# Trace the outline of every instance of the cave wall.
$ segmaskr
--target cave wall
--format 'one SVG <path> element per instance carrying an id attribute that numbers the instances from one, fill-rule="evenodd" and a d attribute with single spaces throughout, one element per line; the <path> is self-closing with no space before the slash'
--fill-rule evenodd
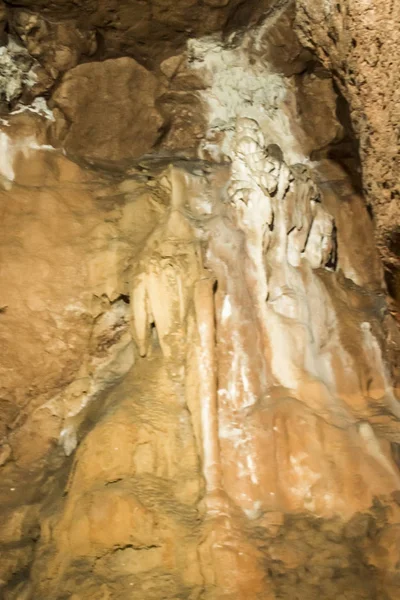
<path id="1" fill-rule="evenodd" d="M 0 73 L 2 97 L 0 174 L 3 219 L 0 316 L 1 358 L 0 535 L 0 588 L 5 600 L 161 598 L 253 600 L 328 598 L 397 600 L 399 578 L 399 335 L 396 298 L 397 258 L 392 236 L 397 218 L 394 129 L 396 75 L 385 62 L 394 59 L 393 5 L 363 6 L 361 2 L 315 3 L 155 3 L 26 3 L 4 4 Z M 380 49 L 378 59 L 368 39 L 371 31 Z M 383 76 L 394 81 L 377 85 Z"/>
<path id="2" fill-rule="evenodd" d="M 397 25 L 400 7 L 397 2 L 366 2 L 362 1 L 314 2 L 297 2 L 296 27 L 300 41 L 317 55 L 322 64 L 328 68 L 350 107 L 351 124 L 358 142 L 362 169 L 362 183 L 363 191 L 374 213 L 378 244 L 387 267 L 396 280 L 395 270 L 398 263 L 398 249 L 397 245 L 399 213 L 399 187 L 397 175 L 399 164 L 398 144 L 399 101 L 397 79 L 399 64 L 398 46 L 399 36 Z"/>

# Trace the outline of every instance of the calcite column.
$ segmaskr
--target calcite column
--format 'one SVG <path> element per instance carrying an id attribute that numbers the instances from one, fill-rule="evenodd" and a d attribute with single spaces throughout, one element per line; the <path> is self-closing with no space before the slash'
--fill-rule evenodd
<path id="1" fill-rule="evenodd" d="M 203 279 L 196 283 L 194 293 L 194 303 L 198 329 L 199 345 L 198 350 L 199 380 L 200 388 L 199 392 L 201 400 L 201 425 L 203 452 L 203 470 L 206 483 L 206 492 L 207 496 L 220 492 L 222 487 L 219 442 L 217 384 L 217 370 L 215 350 L 215 313 L 213 287 L 213 279 Z"/>

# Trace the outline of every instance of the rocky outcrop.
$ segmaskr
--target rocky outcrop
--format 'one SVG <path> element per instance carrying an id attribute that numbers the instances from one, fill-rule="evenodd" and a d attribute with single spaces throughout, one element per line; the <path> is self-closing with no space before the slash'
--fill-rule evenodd
<path id="1" fill-rule="evenodd" d="M 64 77 L 52 98 L 52 103 L 55 108 L 55 138 L 71 155 L 89 160 L 102 161 L 115 161 L 137 157 L 150 151 L 159 138 L 163 120 L 154 105 L 157 82 L 154 76 L 132 59 L 127 57 L 93 64 L 89 63 L 72 68 Z"/>
<path id="2" fill-rule="evenodd" d="M 14 13 L 12 20 L 13 30 L 23 42 L 30 55 L 36 58 L 54 81 L 62 73 L 76 66 L 83 57 L 89 57 L 95 54 L 97 47 L 97 42 L 94 29 L 77 27 L 75 20 L 64 19 L 58 22 L 45 18 L 39 14 L 21 10 Z"/>
<path id="3" fill-rule="evenodd" d="M 184 1 L 172 8 L 167 1 L 150 8 L 132 3 L 102 3 L 84 2 L 79 9 L 74 4 L 62 2 L 42 3 L 35 0 L 16 3 L 9 1 L 2 14 L 9 22 L 9 29 L 21 39 L 38 63 L 35 67 L 36 84 L 31 94 L 47 93 L 59 76 L 81 62 L 128 56 L 155 70 L 161 62 L 183 50 L 185 41 L 222 30 L 227 34 L 270 20 L 273 25 L 264 40 L 259 36 L 258 61 L 266 62 L 286 75 L 301 73 L 317 61 L 326 69 L 325 73 L 313 71 L 309 78 L 300 78 L 300 83 L 311 96 L 310 110 L 320 96 L 321 80 L 330 86 L 330 72 L 345 101 L 338 104 L 339 118 L 346 127 L 350 143 L 341 147 L 341 161 L 350 149 L 351 157 L 345 156 L 345 161 L 357 185 L 361 186 L 374 213 L 378 243 L 387 271 L 387 280 L 393 294 L 398 295 L 397 257 L 398 235 L 395 223 L 398 219 L 398 196 L 396 173 L 398 159 L 396 129 L 397 116 L 396 51 L 397 43 L 396 8 L 390 1 L 366 7 L 361 0 L 344 0 L 340 2 L 314 2 L 311 8 L 307 2 L 233 2 L 201 3 Z M 192 88 L 186 87 L 186 94 L 177 95 L 177 90 L 164 97 L 162 113 L 166 119 L 161 133 L 171 129 L 165 141 L 167 148 L 189 147 L 191 136 L 187 133 L 193 126 L 195 138 L 200 138 L 203 124 L 201 116 L 202 109 Z M 323 132 L 327 118 L 322 114 L 317 127 L 309 127 L 310 120 L 303 110 L 308 102 L 301 100 L 302 109 L 300 117 L 304 129 L 310 128 L 326 142 Z M 359 143 L 362 173 L 354 158 L 358 152 Z M 311 80 L 315 75 L 317 79 L 312 92 Z M 337 147 L 329 150 L 338 158 Z M 171 114 L 176 122 L 170 129 Z M 177 106 L 181 107 L 176 116 Z"/>
<path id="4" fill-rule="evenodd" d="M 398 135 L 399 109 L 398 84 L 399 54 L 397 50 L 400 41 L 397 25 L 400 8 L 396 2 L 365 2 L 361 0 L 343 0 L 335 3 L 319 1 L 311 3 L 301 0 L 296 3 L 296 26 L 301 43 L 317 55 L 322 64 L 332 73 L 336 83 L 349 104 L 351 123 L 358 141 L 362 168 L 363 189 L 372 208 L 376 222 L 378 243 L 386 264 L 393 278 L 397 279 L 396 271 L 399 261 L 398 224 L 400 216 L 399 188 L 397 174 L 399 166 L 399 140 Z"/>
<path id="5" fill-rule="evenodd" d="M 333 51 L 313 25 L 318 5 L 302 10 L 303 2 L 260 6 L 264 18 L 244 32 L 238 28 L 257 16 L 253 3 L 240 7 L 232 2 L 192 4 L 154 6 L 154 27 L 162 19 L 172 39 L 148 35 L 138 58 L 135 49 L 147 16 L 132 26 L 132 4 L 23 3 L 8 6 L 9 28 L 19 35 L 30 53 L 9 43 L 3 54 L 0 180 L 3 222 L 0 315 L 0 336 L 6 351 L 1 357 L 0 482 L 0 593 L 6 600 L 155 599 L 249 600 L 308 599 L 397 600 L 399 548 L 400 340 L 395 301 L 387 296 L 381 259 L 374 243 L 375 224 L 358 182 L 354 132 L 350 126 L 354 101 L 340 81 Z M 173 39 L 184 21 L 198 34 L 224 26 L 231 36 L 211 35 L 183 42 L 189 31 Z M 135 60 L 159 63 L 159 68 L 149 71 Z M 365 144 L 362 164 L 370 158 Z"/>
<path id="6" fill-rule="evenodd" d="M 63 65 L 66 53 L 77 54 L 88 40 L 92 41 L 94 35 L 98 43 L 98 58 L 108 58 L 128 55 L 148 67 L 154 67 L 158 62 L 182 49 L 188 38 L 205 35 L 223 30 L 233 30 L 257 21 L 264 12 L 280 2 L 264 0 L 260 3 L 253 0 L 244 3 L 239 0 L 207 0 L 200 2 L 193 0 L 179 0 L 173 4 L 167 0 L 158 0 L 150 5 L 139 0 L 126 0 L 122 3 L 116 0 L 101 0 L 97 2 L 85 0 L 79 4 L 57 0 L 49 3 L 45 0 L 12 0 L 7 2 L 12 26 L 18 30 L 22 23 L 29 41 L 34 44 L 44 30 L 48 29 L 59 47 L 64 46 Z M 54 57 L 56 64 L 59 59 L 57 51 Z M 26 27 L 25 23 L 36 24 Z M 53 63 L 53 69 L 59 66 Z M 76 38 L 80 38 L 77 45 Z"/>

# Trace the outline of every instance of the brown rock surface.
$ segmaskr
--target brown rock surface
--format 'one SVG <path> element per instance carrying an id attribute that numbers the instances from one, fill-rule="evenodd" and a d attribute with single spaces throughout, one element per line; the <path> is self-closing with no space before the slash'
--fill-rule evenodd
<path id="1" fill-rule="evenodd" d="M 17 11 L 12 20 L 12 29 L 24 43 L 30 54 L 37 59 L 42 66 L 46 69 L 53 79 L 57 78 L 59 74 L 76 66 L 82 57 L 94 55 L 97 45 L 94 30 L 78 29 L 75 21 L 68 21 L 56 22 L 45 19 L 42 15 L 24 11 Z"/>
<path id="2" fill-rule="evenodd" d="M 348 45 L 354 17 L 368 19 L 375 8 L 363 11 L 360 0 L 335 3 L 241 3 L 217 0 L 143 3 L 35 1 L 8 2 L 9 31 L 17 32 L 40 64 L 36 84 L 10 67 L 10 48 L 3 52 L 2 86 L 26 103 L 40 92 L 51 95 L 52 114 L 42 97 L 29 106 L 6 106 L 0 124 L 0 197 L 2 213 L 0 327 L 1 352 L 0 451 L 0 596 L 6 600 L 340 600 L 398 600 L 400 550 L 398 540 L 400 516 L 400 337 L 395 300 L 387 301 L 382 265 L 374 241 L 374 223 L 355 179 L 355 133 L 360 139 L 364 183 L 370 194 L 382 183 L 373 164 L 369 176 L 364 169 L 381 150 L 386 133 L 367 141 L 375 79 L 362 36 Z M 350 90 L 349 67 L 366 76 L 365 90 Z M 222 28 L 235 35 L 192 39 L 181 53 L 184 39 Z M 239 35 L 238 28 L 269 8 L 265 21 Z M 154 75 L 135 60 L 148 64 L 161 63 Z M 315 24 L 322 15 L 327 17 L 318 32 Z M 377 216 L 378 234 L 383 235 L 383 221 Z"/>
<path id="3" fill-rule="evenodd" d="M 26 14 L 29 10 L 34 16 L 38 14 L 50 24 L 55 21 L 67 23 L 73 19 L 77 30 L 88 31 L 96 30 L 100 57 L 105 58 L 123 56 L 130 56 L 148 67 L 153 67 L 162 60 L 182 49 L 188 38 L 211 34 L 226 28 L 231 29 L 245 26 L 255 21 L 275 3 L 270 0 L 248 0 L 245 4 L 239 0 L 222 0 L 203 2 L 196 0 L 178 0 L 172 3 L 168 0 L 160 0 L 150 3 L 139 0 L 84 0 L 78 4 L 74 1 L 56 0 L 49 2 L 45 0 L 12 0 L 7 3 L 10 9 L 11 21 L 20 19 L 20 13 Z"/>
<path id="4" fill-rule="evenodd" d="M 103 201 L 104 192 L 108 197 L 134 197 L 135 184 L 119 190 L 113 188 L 113 179 L 83 170 L 47 145 L 43 119 L 24 114 L 12 116 L 2 140 L 8 151 L 8 159 L 2 162 L 2 203 L 3 225 L 2 245 L 1 336 L 4 351 L 1 363 L 2 409 L 1 413 L 2 463 L 10 459 L 32 465 L 46 454 L 49 444 L 57 442 L 64 417 L 75 414 L 74 404 L 81 408 L 82 395 L 92 398 L 130 367 L 132 361 L 131 342 L 126 336 L 125 302 L 118 298 L 126 292 L 123 273 L 129 263 L 132 246 L 127 240 L 135 230 L 137 242 L 160 215 L 144 198 L 135 214 L 129 201 L 122 211 L 117 200 Z M 116 236 L 115 219 L 121 219 L 122 235 Z M 10 434 L 11 453 L 5 437 Z M 28 453 L 22 449 L 31 443 L 32 447 Z M 58 397 L 54 405 L 50 403 L 53 397 Z M 65 398 L 58 396 L 63 388 Z"/>
<path id="5" fill-rule="evenodd" d="M 118 597 L 130 592 L 134 598 L 156 598 L 163 588 L 163 596 L 172 598 L 179 594 L 195 595 L 191 588 L 200 588 L 201 578 L 196 558 L 196 544 L 199 534 L 196 507 L 201 487 L 199 464 L 188 412 L 179 400 L 162 360 L 156 354 L 151 361 L 139 362 L 128 378 L 109 395 L 101 418 L 97 417 L 96 427 L 86 436 L 75 457 L 75 465 L 71 473 L 65 498 L 56 512 L 51 508 L 44 517 L 42 542 L 33 576 L 36 593 L 43 597 L 55 596 L 60 585 L 69 593 L 84 598 L 93 586 L 105 582 L 105 587 Z M 77 584 L 86 571 L 87 582 L 83 588 Z M 43 569 L 48 576 L 43 579 Z"/>
<path id="6" fill-rule="evenodd" d="M 67 187 L 69 176 L 74 178 L 76 174 L 62 158 L 50 157 L 45 149 L 36 153 L 41 156 L 17 177 L 13 192 L 2 189 L 2 221 L 4 229 L 2 239 L 2 277 L 1 304 L 4 308 L 1 315 L 1 342 L 7 349 L 2 359 L 1 371 L 3 407 L 2 417 L 9 414 L 9 424 L 16 418 L 18 409 L 44 394 L 51 394 L 61 383 L 70 381 L 79 367 L 90 332 L 87 311 L 88 302 L 86 254 L 82 244 L 93 226 L 92 203 L 87 194 L 66 189 L 62 195 L 54 194 L 50 180 L 62 176 Z M 29 152 L 23 151 L 22 162 L 26 164 Z M 41 188 L 31 189 L 39 179 L 43 183 Z M 48 183 L 47 187 L 42 173 L 46 172 Z"/>
<path id="7" fill-rule="evenodd" d="M 300 0 L 296 4 L 296 28 L 302 43 L 318 56 L 323 65 L 332 72 L 336 83 L 349 104 L 351 121 L 360 148 L 363 188 L 369 202 L 372 206 L 376 221 L 379 246 L 388 268 L 399 266 L 398 229 L 400 210 L 398 172 L 400 163 L 398 125 L 400 119 L 399 78 L 399 54 L 398 50 L 400 39 L 397 24 L 400 18 L 400 8 L 397 2 L 384 1 L 342 0 L 335 3 L 318 0 L 312 3 Z"/>
<path id="8" fill-rule="evenodd" d="M 52 98 L 52 103 L 58 110 L 56 114 L 56 138 L 71 155 L 93 161 L 115 161 L 134 158 L 150 151 L 159 138 L 163 121 L 154 104 L 157 83 L 155 77 L 131 58 L 121 58 L 102 62 L 83 64 L 70 70 L 63 78 Z"/>
<path id="9" fill-rule="evenodd" d="M 388 596 L 396 581 L 391 558 L 377 563 L 378 549 L 387 542 L 396 557 L 392 529 L 399 513 L 390 504 L 391 493 L 398 488 L 399 475 L 392 460 L 389 441 L 399 439 L 396 403 L 382 393 L 383 376 L 373 340 L 380 328 L 379 299 L 373 289 L 381 278 L 376 255 L 368 258 L 377 271 L 368 273 L 369 294 L 333 270 L 312 269 L 303 262 L 303 277 L 309 288 L 311 305 L 322 292 L 327 303 L 326 314 L 347 326 L 318 332 L 319 313 L 314 314 L 314 336 L 322 335 L 319 352 L 331 366 L 335 384 L 312 380 L 293 349 L 297 337 L 290 337 L 274 297 L 266 306 L 271 333 L 259 329 L 256 287 L 248 262 L 249 279 L 236 275 L 252 246 L 242 247 L 233 220 L 220 217 L 220 189 L 236 172 L 238 159 L 233 156 L 232 173 L 223 167 L 206 177 L 173 169 L 161 174 L 156 185 L 151 180 L 136 199 L 136 207 L 150 194 L 164 216 L 135 249 L 130 292 L 135 340 L 142 356 L 122 382 L 68 422 L 82 440 L 73 458 L 68 483 L 59 487 L 41 507 L 39 518 L 41 530 L 29 581 L 23 589 L 40 598 L 75 597 L 136 598 L 145 600 L 164 598 L 255 599 L 323 597 L 334 600 L 341 596 L 368 600 Z M 218 375 L 217 431 L 211 425 L 213 385 L 207 355 L 212 349 L 203 335 L 203 325 L 208 324 L 207 289 L 216 308 L 217 343 L 213 358 Z M 202 274 L 194 228 L 201 224 L 209 248 L 205 255 L 210 275 L 219 280 L 216 296 L 208 285 L 198 297 L 195 283 Z M 346 244 L 354 243 L 351 221 L 339 219 L 340 241 L 338 264 L 348 261 Z M 257 358 L 257 344 L 275 344 L 279 336 L 286 337 L 289 350 L 280 356 L 279 368 L 265 345 Z M 336 187 L 346 176 L 326 165 L 319 178 Z M 278 244 L 280 212 L 276 203 L 276 225 L 266 256 L 272 261 Z M 334 210 L 339 199 L 332 188 L 325 191 L 323 204 Z M 300 379 L 291 390 L 285 383 L 292 369 L 303 369 Z M 14 570 L 22 569 L 31 559 L 7 554 Z M 351 267 L 362 277 L 363 261 L 358 257 Z M 21 540 L 20 519 L 14 517 L 14 536 Z M 344 357 L 356 364 L 353 375 L 344 368 Z M 291 198 L 295 203 L 308 200 L 302 195 Z M 302 329 L 294 318 L 290 331 Z M 213 434 L 219 438 L 212 455 Z M 213 460 L 220 461 L 220 470 L 215 472 Z M 171 208 L 163 211 L 169 193 Z M 355 211 L 356 197 L 347 199 Z M 104 340 L 102 324 L 96 336 Z M 246 228 L 250 217 L 237 225 Z M 211 219 L 205 201 L 212 206 Z M 363 223 L 368 233 L 368 216 Z"/>

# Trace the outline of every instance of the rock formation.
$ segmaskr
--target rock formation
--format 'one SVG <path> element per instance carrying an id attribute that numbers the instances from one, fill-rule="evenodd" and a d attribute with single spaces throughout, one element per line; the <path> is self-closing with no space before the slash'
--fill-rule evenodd
<path id="1" fill-rule="evenodd" d="M 391 2 L 283 2 L 190 1 L 122 2 L 10 1 L 2 5 L 0 64 L 0 190 L 2 205 L 0 336 L 3 350 L 0 365 L 0 596 L 6 600 L 314 600 L 398 600 L 400 579 L 400 353 L 396 183 L 395 90 L 395 30 L 391 24 L 398 8 Z M 381 47 L 379 58 L 367 43 L 368 35 Z M 379 76 L 391 79 L 387 86 L 378 85 Z"/>

